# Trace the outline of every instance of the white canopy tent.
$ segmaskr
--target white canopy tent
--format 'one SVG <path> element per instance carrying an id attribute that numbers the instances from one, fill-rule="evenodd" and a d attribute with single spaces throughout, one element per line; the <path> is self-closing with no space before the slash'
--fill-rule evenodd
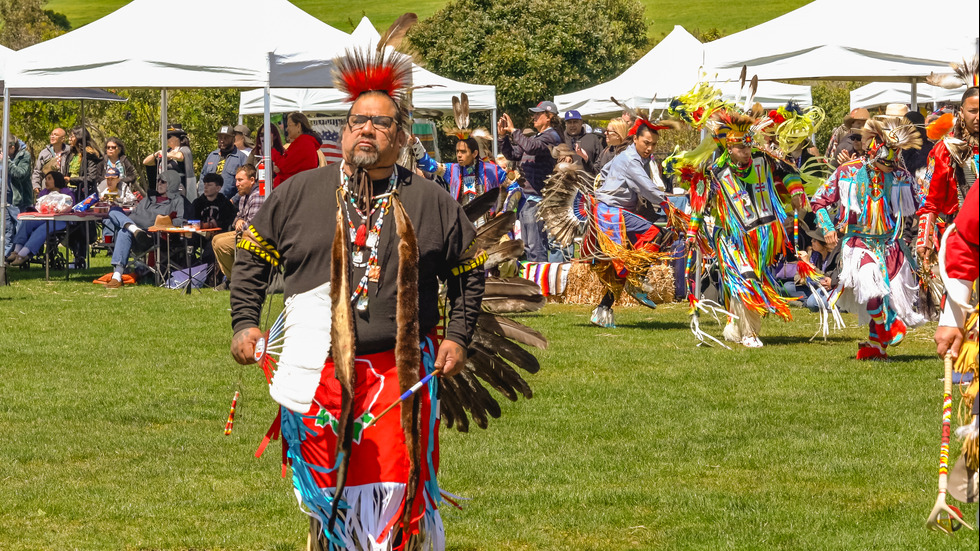
<path id="1" fill-rule="evenodd" d="M 911 83 L 896 83 L 874 82 L 850 91 L 850 109 L 874 107 L 891 104 L 903 104 L 910 105 L 912 101 Z M 946 89 L 926 84 L 918 84 L 916 92 L 917 101 L 935 104 L 941 102 L 958 102 L 965 90 L 965 86 L 955 89 Z"/>
<path id="2" fill-rule="evenodd" d="M 297 85 L 295 76 L 287 74 L 278 81 L 276 72 L 270 65 L 270 52 L 304 51 L 314 45 L 332 44 L 345 45 L 349 35 L 322 22 L 285 0 L 239 0 L 232 6 L 220 0 L 169 0 L 164 10 L 157 0 L 134 0 L 114 12 L 76 30 L 17 52 L 9 63 L 8 79 L 13 87 L 55 87 L 70 82 L 73 86 L 147 88 L 234 88 L 261 87 L 271 83 L 287 86 Z M 256 19 L 264 13 L 274 14 L 278 20 L 289 22 L 288 33 L 254 33 L 246 40 L 231 42 L 232 33 L 255 27 Z"/>
<path id="3" fill-rule="evenodd" d="M 609 98 L 614 97 L 620 102 L 633 108 L 649 108 L 656 97 L 655 109 L 663 109 L 667 107 L 671 99 L 693 88 L 701 77 L 704 60 L 704 45 L 678 24 L 667 36 L 636 63 L 614 79 L 581 91 L 556 96 L 554 100 L 560 112 L 574 109 L 586 116 L 615 116 L 623 111 Z M 761 82 L 755 99 L 767 108 L 774 108 L 793 100 L 805 106 L 812 104 L 810 87 L 770 82 Z M 717 82 L 727 99 L 734 99 L 740 95 L 738 82 Z"/>
<path id="4" fill-rule="evenodd" d="M 949 63 L 971 58 L 977 52 L 980 2 L 959 0 L 934 0 L 927 5 L 929 13 L 943 15 L 930 21 L 928 33 L 919 28 L 923 5 L 913 0 L 816 0 L 791 12 L 741 32 L 705 44 L 705 65 L 725 76 L 737 75 L 743 65 L 764 80 L 813 79 L 922 82 L 931 72 L 949 72 Z"/>
<path id="5" fill-rule="evenodd" d="M 412 92 L 412 104 L 415 109 L 443 111 L 451 111 L 452 97 L 465 92 L 469 99 L 471 111 L 496 111 L 495 86 L 473 84 L 455 81 L 433 73 L 415 64 L 413 68 L 413 84 L 417 89 Z M 335 113 L 345 112 L 350 105 L 343 101 L 343 94 L 334 89 L 277 88 L 271 91 L 270 110 L 275 113 L 295 111 L 308 112 Z M 374 48 L 381 37 L 366 15 L 347 39 L 346 45 Z M 263 111 L 263 95 L 261 89 L 241 92 L 239 112 L 244 115 L 257 114 Z M 304 55 L 297 51 L 289 56 L 289 63 L 303 64 Z M 307 53 L 305 57 L 314 60 L 320 54 L 315 50 Z"/>
<path id="6" fill-rule="evenodd" d="M 14 53 L 8 61 L 6 69 L 7 85 L 16 88 L 56 88 L 70 82 L 77 87 L 161 88 L 161 148 L 166 149 L 166 89 L 171 88 L 238 88 L 265 87 L 267 93 L 271 86 L 290 87 L 332 87 L 330 76 L 331 61 L 349 41 L 348 35 L 322 22 L 285 0 L 237 0 L 233 5 L 221 0 L 168 0 L 165 7 L 156 0 L 134 0 L 111 14 L 71 32 Z M 228 40 L 232 33 L 254 28 L 262 14 L 274 14 L 277 19 L 289 22 L 288 32 L 279 33 L 261 32 L 235 44 Z M 321 54 L 318 59 L 301 56 L 302 60 L 294 60 L 295 52 L 308 52 L 312 50 Z M 271 157 L 271 140 L 266 139 L 264 156 Z M 270 119 L 266 108 L 264 132 L 269 133 Z M 9 94 L 4 92 L 4 113 L 9 105 Z M 5 115 L 3 134 L 7 135 L 9 125 Z"/>

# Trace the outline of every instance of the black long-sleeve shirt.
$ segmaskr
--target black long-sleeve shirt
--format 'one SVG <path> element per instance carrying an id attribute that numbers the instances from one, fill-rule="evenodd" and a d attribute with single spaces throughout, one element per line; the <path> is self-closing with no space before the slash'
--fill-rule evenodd
<path id="1" fill-rule="evenodd" d="M 551 149 L 563 142 L 561 137 L 554 128 L 549 127 L 542 132 L 530 137 L 524 135 L 522 130 L 516 129 L 510 134 L 506 134 L 499 139 L 501 152 L 508 160 L 520 162 L 520 169 L 531 189 L 525 189 L 527 193 L 540 194 L 547 178 L 553 170 L 557 161 L 552 157 Z"/>
<path id="2" fill-rule="evenodd" d="M 439 321 L 438 298 L 438 280 L 448 282 L 446 338 L 468 347 L 480 311 L 484 286 L 482 266 L 471 266 L 475 230 L 459 204 L 435 183 L 415 175 L 398 166 L 399 196 L 416 233 L 419 247 L 419 319 L 422 336 L 432 330 Z M 284 296 L 305 292 L 330 280 L 331 250 L 336 228 L 337 190 L 342 181 L 338 164 L 302 172 L 286 181 L 270 195 L 252 222 L 252 229 L 284 274 Z M 354 309 L 357 353 L 364 354 L 393 349 L 395 343 L 397 294 L 398 240 L 393 213 L 389 212 L 381 229 L 378 258 L 381 273 L 377 283 L 368 283 L 369 305 L 365 313 Z M 261 307 L 273 265 L 252 252 L 237 249 L 231 292 L 232 324 L 235 332 L 259 325 Z M 351 265 L 351 291 L 355 289 L 365 270 Z M 376 183 L 376 189 L 388 187 L 386 181 Z"/>

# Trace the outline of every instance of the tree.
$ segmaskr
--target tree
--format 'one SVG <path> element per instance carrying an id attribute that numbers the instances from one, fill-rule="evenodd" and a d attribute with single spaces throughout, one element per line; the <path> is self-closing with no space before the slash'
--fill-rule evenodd
<path id="1" fill-rule="evenodd" d="M 71 28 L 67 18 L 62 14 L 42 9 L 48 0 L 0 0 L 0 22 L 2 26 L 0 30 L 0 44 L 12 49 L 18 50 L 49 39 L 64 33 Z"/>
<path id="2" fill-rule="evenodd" d="M 127 155 L 137 168 L 141 180 L 145 180 L 145 174 L 140 167 L 143 159 L 160 148 L 159 122 L 160 92 L 155 89 L 131 89 L 127 90 L 108 90 L 128 99 L 125 103 L 92 101 L 85 103 L 85 125 L 90 131 L 97 147 L 102 149 L 107 138 L 116 136 L 125 144 Z M 168 118 L 170 123 L 180 123 L 190 139 L 195 163 L 195 171 L 199 172 L 208 153 L 216 147 L 216 131 L 222 125 L 233 124 L 236 119 L 239 91 L 234 89 L 195 89 L 191 90 L 170 90 L 168 101 Z M 51 129 L 61 127 L 67 130 L 80 123 L 80 110 L 78 101 L 19 101 L 11 105 L 11 132 L 27 143 L 35 154 L 46 146 Z"/>
<path id="3" fill-rule="evenodd" d="M 828 144 L 834 129 L 842 122 L 843 118 L 850 110 L 850 91 L 863 84 L 856 82 L 834 81 L 810 81 L 800 83 L 812 85 L 811 92 L 813 104 L 819 106 L 825 111 L 826 117 L 825 122 L 816 130 L 815 139 L 819 149 L 822 153 Z"/>
<path id="4" fill-rule="evenodd" d="M 525 120 L 528 107 L 557 94 L 585 88 L 616 76 L 633 63 L 647 46 L 644 6 L 637 0 L 597 0 L 590 3 L 571 0 L 452 0 L 443 9 L 418 24 L 409 34 L 409 43 L 418 52 L 420 62 L 436 73 L 468 82 L 496 85 L 499 108 Z"/>

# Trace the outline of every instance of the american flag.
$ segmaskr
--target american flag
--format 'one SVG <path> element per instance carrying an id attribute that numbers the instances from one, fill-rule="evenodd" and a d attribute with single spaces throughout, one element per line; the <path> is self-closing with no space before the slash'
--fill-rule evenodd
<path id="1" fill-rule="evenodd" d="M 339 132 L 331 130 L 321 131 L 321 151 L 325 158 L 328 164 L 340 161 L 342 158 L 342 151 L 340 145 L 340 137 Z"/>

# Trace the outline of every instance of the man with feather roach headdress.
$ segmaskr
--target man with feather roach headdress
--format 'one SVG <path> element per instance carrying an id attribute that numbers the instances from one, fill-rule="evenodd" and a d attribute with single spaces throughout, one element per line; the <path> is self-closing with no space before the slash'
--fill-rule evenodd
<path id="1" fill-rule="evenodd" d="M 968 192 L 978 179 L 978 145 L 980 141 L 980 89 L 978 85 L 978 65 L 980 58 L 975 57 L 972 61 L 953 65 L 954 75 L 931 75 L 927 80 L 934 85 L 950 88 L 955 88 L 965 84 L 969 86 L 962 96 L 960 108 L 956 118 L 949 112 L 928 126 L 928 137 L 937 142 L 929 153 L 924 187 L 925 201 L 919 210 L 919 229 L 916 245 L 918 256 L 925 259 L 938 248 L 938 239 L 947 223 L 953 219 L 961 207 Z"/>
<path id="2" fill-rule="evenodd" d="M 343 162 L 298 174 L 275 189 L 239 245 L 231 294 L 233 328 L 232 354 L 241 364 L 260 360 L 276 340 L 257 329 L 267 283 L 274 269 L 283 273 L 285 303 L 282 353 L 269 391 L 281 406 L 281 431 L 297 495 L 310 517 L 313 549 L 442 549 L 446 542 L 437 506 L 444 501 L 435 479 L 439 461 L 437 378 L 430 379 L 417 393 L 404 397 L 429 374 L 451 377 L 464 369 L 484 290 L 482 259 L 474 250 L 475 230 L 461 206 L 440 187 L 395 164 L 400 151 L 407 143 L 411 59 L 393 50 L 391 29 L 376 51 L 352 51 L 336 60 L 335 81 L 351 103 L 342 135 Z M 445 337 L 438 343 L 439 281 L 447 285 Z M 380 416 L 386 405 L 400 402 L 400 415 Z M 404 15 L 392 28 L 405 27 Z"/>
<path id="3" fill-rule="evenodd" d="M 842 232 L 842 262 L 839 286 L 831 296 L 834 303 L 839 296 L 852 312 L 857 310 L 861 323 L 869 323 L 869 340 L 859 343 L 857 360 L 887 360 L 887 348 L 899 344 L 904 339 L 907 326 L 921 325 L 925 320 L 916 310 L 916 293 L 915 276 L 898 243 L 903 218 L 914 215 L 916 207 L 912 176 L 900 165 L 898 157 L 900 150 L 921 147 L 921 137 L 912 124 L 902 117 L 882 117 L 869 120 L 861 131 L 867 146 L 866 155 L 842 164 L 816 192 L 812 200 L 813 209 L 828 246 L 835 247 Z"/>

